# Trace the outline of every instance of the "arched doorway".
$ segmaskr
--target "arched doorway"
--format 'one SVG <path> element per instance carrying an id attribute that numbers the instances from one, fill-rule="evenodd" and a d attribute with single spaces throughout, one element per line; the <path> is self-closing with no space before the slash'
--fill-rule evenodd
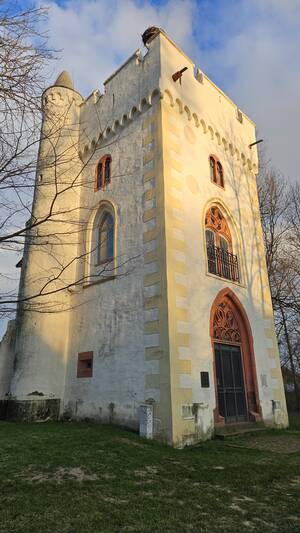
<path id="1" fill-rule="evenodd" d="M 227 423 L 237 423 L 251 421 L 257 421 L 261 419 L 254 354 L 253 349 L 253 342 L 250 325 L 246 314 L 239 300 L 230 289 L 224 289 L 218 295 L 214 302 L 211 310 L 210 331 L 214 356 L 214 368 L 216 392 L 215 424 L 220 425 Z"/>

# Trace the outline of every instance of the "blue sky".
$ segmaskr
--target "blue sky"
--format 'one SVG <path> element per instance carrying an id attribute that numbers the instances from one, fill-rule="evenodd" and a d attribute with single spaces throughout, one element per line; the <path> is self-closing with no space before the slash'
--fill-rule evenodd
<path id="1" fill-rule="evenodd" d="M 170 36 L 214 82 L 218 85 L 256 122 L 260 136 L 264 137 L 269 156 L 275 166 L 288 177 L 295 180 L 300 166 L 300 152 L 298 145 L 300 74 L 297 62 L 300 56 L 300 0 L 76 0 L 49 0 L 50 12 L 48 28 L 51 46 L 61 51 L 61 59 L 54 69 L 53 78 L 64 68 L 68 69 L 78 90 L 87 95 L 95 88 L 102 88 L 103 80 L 141 44 L 140 34 L 150 25 L 160 25 Z"/>

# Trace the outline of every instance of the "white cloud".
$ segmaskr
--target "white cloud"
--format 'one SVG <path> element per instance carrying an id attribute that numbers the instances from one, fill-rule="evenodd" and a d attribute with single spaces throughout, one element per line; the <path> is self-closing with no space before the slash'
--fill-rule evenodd
<path id="1" fill-rule="evenodd" d="M 300 152 L 297 138 L 299 117 L 300 71 L 298 66 L 300 51 L 300 0 L 227 0 L 214 6 L 210 1 L 182 0 L 169 0 L 156 7 L 148 0 L 140 1 L 130 0 L 67 0 L 62 7 L 52 0 L 49 21 L 49 31 L 52 46 L 62 51 L 62 57 L 53 78 L 64 68 L 69 70 L 77 89 L 85 95 L 102 85 L 103 81 L 141 44 L 141 34 L 149 25 L 157 25 L 164 28 L 174 41 L 185 50 L 200 67 L 204 69 L 257 124 L 260 135 L 264 137 L 274 164 L 285 174 L 295 179 L 300 165 Z M 212 41 L 212 46 L 206 46 L 205 40 Z"/>
<path id="2" fill-rule="evenodd" d="M 300 152 L 298 145 L 298 127 L 300 116 L 299 102 L 300 84 L 299 58 L 300 54 L 300 0 L 252 0 L 252 2 L 241 0 L 233 10 L 224 7 L 224 19 L 228 25 L 230 16 L 235 19 L 233 32 L 226 35 L 217 48 L 207 53 L 205 59 L 210 71 L 218 73 L 218 81 L 223 78 L 225 88 L 230 95 L 251 118 L 256 122 L 260 135 L 264 137 L 268 146 L 268 152 L 274 165 L 290 178 L 299 180 Z"/>
<path id="3" fill-rule="evenodd" d="M 1 266 L 0 279 L 0 283 L 1 297 L 14 298 L 17 290 L 19 279 L 20 270 L 15 267 L 16 263 L 20 260 L 20 256 L 16 252 L 10 251 L 4 249 L 0 249 L 0 262 Z M 0 341 L 5 331 L 8 319 L 9 318 L 1 318 L 1 310 L 0 308 Z"/>
<path id="4" fill-rule="evenodd" d="M 130 55 L 141 45 L 141 35 L 148 26 L 155 25 L 162 27 L 171 35 L 174 40 L 184 47 L 189 45 L 193 16 L 196 4 L 191 0 L 170 0 L 162 5 L 155 7 L 149 2 L 138 3 L 133 0 L 92 0 L 84 1 L 77 0 L 66 2 L 63 8 L 52 1 L 49 16 L 48 30 L 50 37 L 50 46 L 61 51 L 62 57 L 56 70 L 56 74 L 64 68 L 69 70 L 77 89 L 86 95 L 97 87 Z"/>

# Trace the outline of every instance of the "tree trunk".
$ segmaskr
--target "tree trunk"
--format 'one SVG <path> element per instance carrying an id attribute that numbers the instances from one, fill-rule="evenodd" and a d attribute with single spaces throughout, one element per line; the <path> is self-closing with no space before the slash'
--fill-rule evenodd
<path id="1" fill-rule="evenodd" d="M 291 370 L 293 377 L 294 390 L 295 398 L 296 412 L 300 412 L 300 394 L 299 387 L 297 379 L 297 374 L 295 368 L 292 349 L 290 341 L 289 334 L 286 321 L 286 317 L 283 309 L 280 305 L 280 310 L 282 318 L 285 338 L 286 340 Z"/>

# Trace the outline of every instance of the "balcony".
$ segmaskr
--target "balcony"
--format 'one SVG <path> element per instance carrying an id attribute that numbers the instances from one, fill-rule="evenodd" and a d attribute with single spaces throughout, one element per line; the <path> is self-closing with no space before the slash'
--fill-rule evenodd
<path id="1" fill-rule="evenodd" d="M 237 256 L 219 247 L 209 244 L 207 246 L 208 269 L 209 273 L 211 273 L 223 278 L 236 282 L 240 281 L 239 267 L 238 260 Z"/>

